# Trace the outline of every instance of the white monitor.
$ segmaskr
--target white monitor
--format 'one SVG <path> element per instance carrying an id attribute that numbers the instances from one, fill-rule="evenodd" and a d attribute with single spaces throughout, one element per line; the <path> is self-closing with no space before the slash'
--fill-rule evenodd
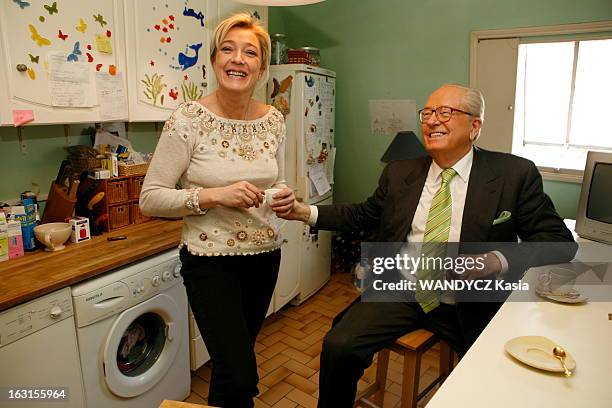
<path id="1" fill-rule="evenodd" d="M 612 153 L 595 152 L 589 151 L 587 157 L 582 186 L 578 211 L 576 222 L 576 231 L 581 237 L 610 244 L 612 244 Z"/>

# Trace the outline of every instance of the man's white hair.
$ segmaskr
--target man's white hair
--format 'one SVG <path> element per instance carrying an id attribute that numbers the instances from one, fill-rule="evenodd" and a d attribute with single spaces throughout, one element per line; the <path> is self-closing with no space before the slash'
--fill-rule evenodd
<path id="1" fill-rule="evenodd" d="M 482 94 L 478 89 L 464 86 L 459 84 L 447 83 L 441 87 L 451 87 L 460 89 L 464 91 L 461 104 L 462 104 L 461 108 L 468 112 L 475 117 L 480 118 L 482 122 L 484 122 L 485 104 L 484 98 Z M 476 141 L 479 137 L 481 132 L 480 129 L 475 136 L 472 141 Z"/>

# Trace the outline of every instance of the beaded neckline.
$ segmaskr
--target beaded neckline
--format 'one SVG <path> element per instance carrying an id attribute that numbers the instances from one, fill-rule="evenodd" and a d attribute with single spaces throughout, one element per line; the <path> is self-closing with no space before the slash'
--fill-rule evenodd
<path id="1" fill-rule="evenodd" d="M 236 123 L 245 124 L 256 123 L 267 120 L 273 113 L 274 109 L 271 105 L 267 112 L 262 116 L 258 118 L 250 120 L 231 119 L 220 116 L 215 113 L 197 101 L 191 101 L 191 103 L 195 104 L 202 108 L 208 115 L 213 117 L 217 120 L 222 122 L 231 123 Z"/>

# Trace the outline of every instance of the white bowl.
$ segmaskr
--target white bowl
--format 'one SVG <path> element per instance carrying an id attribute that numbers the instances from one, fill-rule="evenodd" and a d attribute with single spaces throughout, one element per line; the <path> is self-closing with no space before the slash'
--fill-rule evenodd
<path id="1" fill-rule="evenodd" d="M 34 228 L 34 233 L 37 239 L 46 246 L 45 251 L 57 251 L 66 248 L 63 244 L 67 241 L 71 234 L 71 227 L 70 223 L 57 222 L 53 223 L 48 223 L 39 225 Z"/>

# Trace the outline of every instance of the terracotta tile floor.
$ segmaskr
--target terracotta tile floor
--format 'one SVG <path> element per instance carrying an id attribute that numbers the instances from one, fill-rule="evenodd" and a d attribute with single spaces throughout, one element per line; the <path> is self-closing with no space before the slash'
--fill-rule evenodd
<path id="1" fill-rule="evenodd" d="M 358 292 L 353 287 L 351 274 L 333 274 L 329 282 L 318 292 L 300 306 L 287 306 L 266 320 L 255 345 L 260 377 L 259 389 L 260 393 L 255 400 L 255 408 L 316 408 L 318 394 L 319 360 L 323 338 L 330 328 L 332 319 L 358 296 Z M 391 351 L 384 403 L 383 408 L 399 407 L 403 366 L 402 357 Z M 211 371 L 209 362 L 192 374 L 191 393 L 186 402 L 206 404 Z M 423 389 L 435 379 L 438 372 L 439 347 L 435 346 L 424 355 L 422 362 L 420 384 Z M 366 371 L 358 384 L 358 389 L 362 389 L 374 381 L 376 370 L 376 361 Z M 418 403 L 423 407 L 435 392 L 436 387 Z"/>

